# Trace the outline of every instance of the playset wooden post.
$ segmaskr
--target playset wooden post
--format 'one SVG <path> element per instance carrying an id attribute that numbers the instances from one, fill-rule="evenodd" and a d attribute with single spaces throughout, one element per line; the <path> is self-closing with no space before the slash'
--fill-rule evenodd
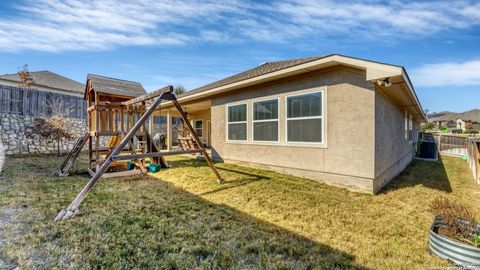
<path id="1" fill-rule="evenodd" d="M 60 170 L 59 175 L 64 176 L 68 174 L 84 145 L 88 142 L 89 159 L 88 170 L 92 178 L 73 201 L 68 208 L 61 210 L 54 220 L 56 221 L 69 219 L 78 213 L 78 206 L 95 185 L 101 177 L 108 177 L 123 176 L 147 172 L 146 163 L 150 162 L 154 166 L 169 167 L 163 156 L 198 153 L 202 154 L 215 175 L 219 184 L 224 182 L 192 126 L 188 120 L 186 115 L 173 93 L 173 86 L 168 86 L 156 91 L 133 98 L 128 98 L 124 96 L 97 93 L 91 80 L 87 80 L 85 97 L 88 105 L 88 132 L 80 139 L 67 157 Z M 198 146 L 194 149 L 161 151 L 161 147 L 155 144 L 151 135 L 153 120 L 153 113 L 160 110 L 161 101 L 172 102 L 186 125 L 193 139 Z M 153 100 L 151 106 L 146 105 Z M 149 122 L 149 128 L 144 127 Z M 108 142 L 107 147 L 102 147 Z"/>

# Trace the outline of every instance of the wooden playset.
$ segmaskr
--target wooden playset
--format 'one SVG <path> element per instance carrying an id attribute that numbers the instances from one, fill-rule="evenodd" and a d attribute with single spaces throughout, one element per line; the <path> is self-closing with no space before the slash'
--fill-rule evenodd
<path id="1" fill-rule="evenodd" d="M 169 167 L 163 156 L 186 154 L 202 154 L 217 178 L 218 183 L 224 183 L 222 179 L 182 108 L 173 93 L 173 87 L 169 86 L 147 94 L 141 85 L 137 83 L 93 75 L 88 75 L 84 97 L 88 106 L 88 130 L 85 135 L 78 140 L 62 165 L 59 174 L 61 176 L 67 176 L 80 152 L 88 141 L 88 171 L 92 178 L 73 201 L 68 208 L 61 210 L 54 221 L 69 219 L 77 214 L 79 205 L 101 177 L 112 177 L 159 171 L 160 169 Z M 181 150 L 162 151 L 161 146 L 156 144 L 152 138 L 151 129 L 153 113 L 160 113 L 160 105 L 162 101 L 173 103 L 187 129 L 190 133 L 191 142 L 180 141 Z"/>

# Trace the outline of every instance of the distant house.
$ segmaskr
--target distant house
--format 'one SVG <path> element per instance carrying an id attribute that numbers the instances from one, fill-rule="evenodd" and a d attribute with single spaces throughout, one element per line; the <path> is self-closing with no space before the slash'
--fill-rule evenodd
<path id="1" fill-rule="evenodd" d="M 437 120 L 433 121 L 429 121 L 434 124 L 436 130 L 440 130 L 446 127 L 445 126 L 445 125 L 447 121 L 441 120 Z"/>
<path id="2" fill-rule="evenodd" d="M 37 71 L 35 72 L 30 72 L 34 81 L 32 88 L 43 91 L 62 94 L 77 96 L 81 97 L 83 94 L 85 85 L 76 81 L 58 74 L 48 71 Z M 7 74 L 3 75 L 0 75 L 0 85 L 6 85 L 15 87 L 19 87 L 20 80 L 18 74 Z"/>
<path id="3" fill-rule="evenodd" d="M 457 125 L 456 121 L 452 120 L 448 120 L 450 121 L 446 121 L 446 123 L 445 127 L 450 131 L 457 128 Z"/>
<path id="4" fill-rule="evenodd" d="M 459 130 L 465 131 L 466 129 L 465 125 L 466 123 L 467 122 L 461 119 L 457 119 L 456 122 L 456 129 Z"/>
<path id="5" fill-rule="evenodd" d="M 202 139 L 212 147 L 212 155 L 217 160 L 258 166 L 339 186 L 375 193 L 403 170 L 412 161 L 420 123 L 427 120 L 404 67 L 335 54 L 265 63 L 246 71 L 193 90 L 179 96 L 178 100 L 188 111 L 195 128 L 202 131 Z M 162 108 L 166 111 L 173 105 L 165 104 Z"/>
<path id="6" fill-rule="evenodd" d="M 461 119 L 460 118 L 456 120 L 456 126 L 457 130 L 462 130 L 463 132 L 470 131 L 479 131 L 479 123 L 477 121 Z"/>
<path id="7" fill-rule="evenodd" d="M 30 72 L 34 81 L 33 85 L 29 89 L 25 89 L 20 86 L 20 80 L 17 74 L 10 74 L 0 75 L 0 112 L 34 116 L 47 115 L 51 112 L 51 106 L 63 106 L 64 111 L 68 111 L 69 117 L 78 118 L 86 118 L 86 106 L 83 100 L 84 85 L 78 82 L 58 74 L 48 71 L 38 71 L 36 72 Z M 60 103 L 55 105 L 52 103 Z"/>

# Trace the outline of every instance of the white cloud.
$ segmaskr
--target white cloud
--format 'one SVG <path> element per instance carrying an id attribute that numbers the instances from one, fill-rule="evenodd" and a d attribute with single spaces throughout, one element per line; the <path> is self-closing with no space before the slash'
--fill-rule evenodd
<path id="1" fill-rule="evenodd" d="M 347 34 L 354 39 L 360 34 L 372 37 L 397 36 L 402 35 L 409 37 L 416 35 L 424 36 L 433 34 L 446 29 L 461 29 L 480 24 L 480 17 L 470 15 L 480 13 L 480 5 L 473 5 L 467 1 L 435 1 L 431 2 L 421 1 L 414 2 L 390 1 L 344 1 L 322 0 L 317 1 L 303 0 L 279 1 L 270 9 L 274 13 L 280 13 L 282 18 L 287 18 L 293 24 L 302 27 L 310 32 L 329 34 Z"/>
<path id="2" fill-rule="evenodd" d="M 301 38 L 334 36 L 349 40 L 373 39 L 384 40 L 386 36 L 394 38 L 413 38 L 427 36 L 446 30 L 467 29 L 480 24 L 480 4 L 467 1 L 414 1 L 402 2 L 397 0 L 387 1 L 368 0 L 358 1 L 322 0 L 282 0 L 261 5 L 255 1 L 225 0 L 180 0 L 176 1 L 160 0 L 140 0 L 136 1 L 120 0 L 50 0 L 26 1 L 16 3 L 19 14 L 4 14 L 0 20 L 0 51 L 36 50 L 41 51 L 89 50 L 104 50 L 124 46 L 177 46 L 197 42 L 228 42 L 246 40 L 266 42 L 290 42 L 295 39 Z"/>
<path id="3" fill-rule="evenodd" d="M 472 61 L 457 63 L 453 62 L 447 63 L 427 64 L 412 71 L 412 78 L 413 82 L 416 86 L 427 87 L 456 86 L 480 86 L 480 60 L 474 60 Z"/>
<path id="4" fill-rule="evenodd" d="M 198 39 L 191 35 L 180 31 L 200 21 L 216 20 L 224 12 L 234 11 L 238 6 L 233 2 L 199 1 L 195 0 L 169 1 L 142 0 L 138 1 L 121 1 L 67 0 L 63 1 L 45 0 L 27 2 L 19 7 L 21 17 L 14 13 L 7 17 L 0 18 L 0 51 L 34 50 L 43 51 L 85 50 L 101 50 L 124 46 L 147 45 L 182 45 Z M 212 38 L 211 34 L 208 38 Z"/>

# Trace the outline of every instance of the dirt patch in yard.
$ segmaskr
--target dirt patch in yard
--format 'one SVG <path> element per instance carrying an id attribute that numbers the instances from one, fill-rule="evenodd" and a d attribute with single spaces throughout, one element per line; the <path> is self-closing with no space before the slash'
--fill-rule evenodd
<path id="1" fill-rule="evenodd" d="M 2 232 L 0 235 L 0 269 L 14 269 L 18 266 L 14 259 L 9 258 L 3 251 L 3 246 L 7 243 L 4 243 L 14 235 L 7 235 L 7 225 L 12 223 L 13 217 L 16 211 L 15 208 L 7 207 L 0 207 L 0 232 Z"/>

